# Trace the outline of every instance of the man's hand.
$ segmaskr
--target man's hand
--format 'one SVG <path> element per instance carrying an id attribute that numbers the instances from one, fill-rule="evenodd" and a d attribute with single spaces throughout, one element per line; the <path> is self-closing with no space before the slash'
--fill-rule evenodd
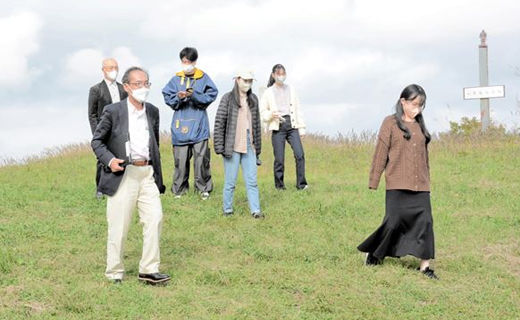
<path id="1" fill-rule="evenodd" d="M 187 92 L 185 91 L 179 91 L 177 94 L 177 96 L 181 99 L 185 99 L 187 96 Z"/>
<path id="2" fill-rule="evenodd" d="M 122 171 L 125 169 L 118 164 L 124 163 L 124 160 L 115 158 L 112 161 L 111 159 L 110 165 L 109 165 L 112 172 L 117 172 Z"/>

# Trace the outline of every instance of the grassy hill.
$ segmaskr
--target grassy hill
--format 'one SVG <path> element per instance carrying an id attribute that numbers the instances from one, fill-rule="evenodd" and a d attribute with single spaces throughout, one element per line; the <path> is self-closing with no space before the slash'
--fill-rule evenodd
<path id="1" fill-rule="evenodd" d="M 367 189 L 368 172 L 373 148 L 372 143 L 346 139 L 335 141 L 309 136 L 304 143 L 310 188 L 302 193 L 295 190 L 294 164 L 290 148 L 287 153 L 286 192 L 274 190 L 272 172 L 272 152 L 269 140 L 265 138 L 259 177 L 262 207 L 267 219 L 258 222 L 249 216 L 242 176 L 237 183 L 235 217 L 221 217 L 223 173 L 222 158 L 212 154 L 212 167 L 215 189 L 210 199 L 202 203 L 194 193 L 177 200 L 169 192 L 163 196 L 164 222 L 161 246 L 162 270 L 172 275 L 172 282 L 166 287 L 145 286 L 136 281 L 141 250 L 141 227 L 135 213 L 126 248 L 126 280 L 118 287 L 104 279 L 106 229 L 105 202 L 94 199 L 95 159 L 89 147 L 84 145 L 70 147 L 43 159 L 35 159 L 26 164 L 0 167 L 0 319 L 398 319 L 519 319 L 520 308 L 520 137 L 506 136 L 495 140 L 447 139 L 433 142 L 430 149 L 432 184 L 432 198 L 437 259 L 433 265 L 441 280 L 435 282 L 414 271 L 419 262 L 413 258 L 386 259 L 383 266 L 365 267 L 356 246 L 380 224 L 384 213 L 384 183 L 376 193 Z M 171 149 L 166 138 L 161 147 L 165 180 L 170 188 L 173 163 Z"/>

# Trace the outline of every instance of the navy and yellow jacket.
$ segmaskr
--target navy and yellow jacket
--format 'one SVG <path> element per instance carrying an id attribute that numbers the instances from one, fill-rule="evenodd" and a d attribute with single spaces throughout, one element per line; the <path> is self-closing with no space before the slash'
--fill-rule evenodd
<path id="1" fill-rule="evenodd" d="M 172 145 L 184 145 L 197 143 L 209 139 L 210 135 L 209 121 L 206 109 L 216 98 L 218 94 L 216 86 L 207 74 L 199 69 L 195 69 L 195 73 L 189 76 L 185 75 L 183 71 L 177 73 L 162 90 L 165 103 L 173 109 L 174 113 L 171 124 L 172 140 Z M 193 88 L 193 92 L 192 96 L 181 100 L 176 94 L 180 91 L 185 91 L 189 88 Z"/>

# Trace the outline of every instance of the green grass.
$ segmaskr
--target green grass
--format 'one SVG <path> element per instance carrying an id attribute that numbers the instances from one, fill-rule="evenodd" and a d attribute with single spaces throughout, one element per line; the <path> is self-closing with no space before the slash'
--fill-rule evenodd
<path id="1" fill-rule="evenodd" d="M 437 259 L 433 265 L 442 281 L 432 281 L 415 271 L 418 261 L 412 257 L 385 260 L 384 266 L 363 267 L 363 255 L 355 249 L 381 222 L 384 212 L 384 182 L 376 193 L 367 189 L 368 173 L 373 147 L 370 143 L 336 142 L 310 137 L 304 142 L 310 190 L 296 192 L 294 166 L 291 150 L 287 151 L 286 192 L 274 190 L 272 174 L 272 149 L 268 139 L 264 140 L 263 165 L 258 169 L 262 209 L 267 219 L 258 222 L 250 217 L 242 177 L 238 181 L 235 200 L 235 216 L 226 219 L 220 214 L 223 177 L 222 159 L 213 154 L 212 167 L 215 189 L 210 199 L 202 203 L 194 193 L 176 200 L 169 191 L 162 198 L 165 217 L 161 242 L 162 271 L 172 275 L 172 282 L 166 287 L 145 286 L 136 281 L 141 250 L 141 227 L 136 213 L 125 250 L 126 279 L 120 287 L 111 284 L 104 279 L 106 233 L 105 202 L 94 199 L 95 158 L 87 146 L 76 146 L 42 159 L 35 159 L 24 165 L 10 165 L 0 168 L 0 319 L 383 319 L 519 319 L 520 311 L 520 138 L 510 136 L 494 141 L 434 141 L 430 148 L 432 184 L 432 199 Z M 166 139 L 161 147 L 165 182 L 171 187 L 172 150 Z"/>

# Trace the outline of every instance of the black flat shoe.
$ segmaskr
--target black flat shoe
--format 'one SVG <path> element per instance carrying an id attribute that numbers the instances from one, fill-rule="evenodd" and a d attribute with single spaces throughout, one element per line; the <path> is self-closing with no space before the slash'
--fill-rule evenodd
<path id="1" fill-rule="evenodd" d="M 147 274 L 139 273 L 138 279 L 148 284 L 152 284 L 152 285 L 164 283 L 168 282 L 171 279 L 169 275 L 166 274 L 156 273 Z"/>
<path id="2" fill-rule="evenodd" d="M 120 279 L 114 279 L 112 282 L 112 283 L 117 285 L 122 284 L 122 280 Z"/>
<path id="3" fill-rule="evenodd" d="M 233 216 L 234 212 L 232 211 L 230 212 L 223 212 L 223 216 L 226 217 L 228 217 Z"/>
<path id="4" fill-rule="evenodd" d="M 379 259 L 372 255 L 374 254 L 371 253 L 367 253 L 365 263 L 365 265 L 369 266 L 380 265 L 382 264 L 382 260 Z"/>
<path id="5" fill-rule="evenodd" d="M 438 280 L 440 280 L 439 279 L 435 273 L 434 274 L 434 270 L 433 270 L 428 267 L 426 269 L 421 271 L 419 268 L 418 270 L 426 276 L 431 279 Z"/>

